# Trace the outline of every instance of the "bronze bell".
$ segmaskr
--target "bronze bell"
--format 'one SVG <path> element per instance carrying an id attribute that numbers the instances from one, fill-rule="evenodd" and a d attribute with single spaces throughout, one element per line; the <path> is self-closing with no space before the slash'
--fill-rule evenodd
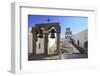
<path id="1" fill-rule="evenodd" d="M 51 32 L 51 34 L 50 38 L 55 38 L 55 31 L 56 33 L 55 29 L 51 29 L 50 34 Z"/>
<path id="2" fill-rule="evenodd" d="M 39 36 L 37 37 L 42 38 L 43 38 L 43 30 L 41 29 L 39 29 Z"/>

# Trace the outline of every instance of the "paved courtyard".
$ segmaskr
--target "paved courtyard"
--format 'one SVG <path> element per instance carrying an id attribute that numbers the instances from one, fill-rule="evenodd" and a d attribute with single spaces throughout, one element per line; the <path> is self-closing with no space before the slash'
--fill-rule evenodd
<path id="1" fill-rule="evenodd" d="M 49 55 L 31 55 L 27 58 L 30 60 L 54 60 L 67 59 L 77 59 L 84 58 L 88 58 L 88 55 L 85 53 L 80 53 L 80 52 L 75 46 L 70 43 L 66 44 L 63 44 L 60 48 L 60 53 L 59 54 Z"/>

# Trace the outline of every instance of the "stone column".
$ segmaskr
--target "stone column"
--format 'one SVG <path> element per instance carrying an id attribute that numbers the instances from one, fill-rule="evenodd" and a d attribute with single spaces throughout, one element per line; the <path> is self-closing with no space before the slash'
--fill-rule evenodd
<path id="1" fill-rule="evenodd" d="M 44 42 L 44 49 L 45 55 L 48 55 L 48 33 L 45 33 Z"/>
<path id="2" fill-rule="evenodd" d="M 33 46 L 32 51 L 33 55 L 36 55 L 36 40 L 37 36 L 36 38 L 36 32 L 34 31 L 32 32 L 33 36 Z"/>
<path id="3" fill-rule="evenodd" d="M 60 33 L 57 33 L 57 54 L 61 53 L 60 52 Z"/>

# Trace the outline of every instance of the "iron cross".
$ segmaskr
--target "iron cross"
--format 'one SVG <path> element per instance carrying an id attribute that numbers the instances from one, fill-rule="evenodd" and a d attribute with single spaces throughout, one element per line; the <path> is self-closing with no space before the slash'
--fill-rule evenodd
<path id="1" fill-rule="evenodd" d="M 49 17 L 47 20 L 48 24 L 50 21 Z"/>

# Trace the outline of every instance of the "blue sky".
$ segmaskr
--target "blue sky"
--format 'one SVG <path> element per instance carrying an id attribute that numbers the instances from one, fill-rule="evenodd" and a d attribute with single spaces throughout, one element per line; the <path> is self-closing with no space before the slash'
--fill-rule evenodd
<path id="1" fill-rule="evenodd" d="M 56 22 L 60 23 L 61 29 L 61 37 L 65 37 L 65 34 L 66 28 L 71 28 L 72 33 L 75 34 L 79 32 L 88 28 L 88 17 L 76 16 L 52 16 L 48 15 L 50 16 L 42 15 L 28 15 L 28 27 L 32 27 L 36 25 L 34 24 L 44 23 L 48 23 L 47 19 L 48 20 L 49 17 L 51 23 L 52 22 Z"/>

